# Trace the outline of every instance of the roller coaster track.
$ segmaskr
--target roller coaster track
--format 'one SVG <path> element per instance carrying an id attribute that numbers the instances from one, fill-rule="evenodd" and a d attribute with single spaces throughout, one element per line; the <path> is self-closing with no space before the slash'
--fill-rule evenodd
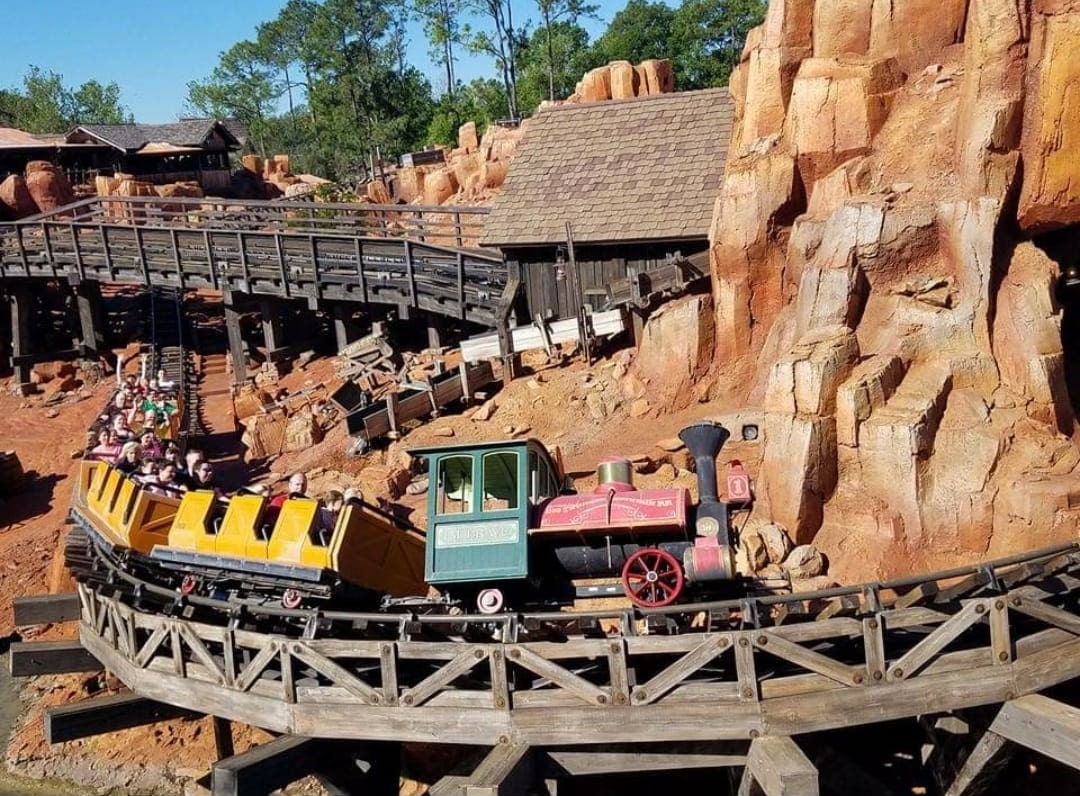
<path id="1" fill-rule="evenodd" d="M 509 739 L 531 744 L 743 739 L 768 734 L 789 735 L 1006 701 L 1080 676 L 1080 546 L 1069 544 L 986 564 L 900 580 L 815 592 L 684 605 L 645 613 L 626 608 L 582 612 L 538 611 L 492 616 L 432 613 L 404 608 L 388 612 L 304 611 L 187 597 L 109 565 L 93 553 L 79 589 L 82 612 L 80 638 L 85 648 L 142 695 L 285 732 L 328 737 L 496 744 Z"/>

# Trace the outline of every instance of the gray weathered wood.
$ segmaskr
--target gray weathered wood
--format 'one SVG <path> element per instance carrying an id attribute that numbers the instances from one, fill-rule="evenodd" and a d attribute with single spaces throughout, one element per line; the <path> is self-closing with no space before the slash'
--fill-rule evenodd
<path id="1" fill-rule="evenodd" d="M 1038 694 L 1032 694 L 1005 703 L 992 724 L 990 729 L 1002 737 L 1052 758 L 1073 768 L 1080 769 L 1080 709 Z"/>
<path id="2" fill-rule="evenodd" d="M 316 739 L 285 735 L 238 755 L 217 762 L 212 766 L 211 787 L 213 796 L 264 796 L 309 774 L 314 770 L 313 753 L 318 744 Z"/>
<path id="3" fill-rule="evenodd" d="M 746 754 L 724 754 L 714 753 L 631 751 L 611 752 L 593 748 L 581 750 L 577 749 L 547 750 L 541 755 L 540 763 L 545 776 L 554 778 L 571 776 L 708 768 L 740 767 L 746 765 Z"/>
<path id="4" fill-rule="evenodd" d="M 968 603 L 956 614 L 937 628 L 925 639 L 904 655 L 891 666 L 888 672 L 889 679 L 902 679 L 912 676 L 934 656 L 982 617 L 985 607 L 984 601 L 975 600 Z"/>
<path id="5" fill-rule="evenodd" d="M 60 594 L 16 597 L 13 604 L 14 624 L 19 627 L 32 625 L 65 622 L 79 619 L 81 614 L 78 596 L 75 592 Z"/>
<path id="6" fill-rule="evenodd" d="M 44 715 L 45 737 L 49 743 L 58 743 L 177 718 L 198 718 L 201 714 L 187 709 L 159 702 L 131 693 L 96 697 L 73 704 L 47 708 Z"/>
<path id="7" fill-rule="evenodd" d="M 635 704 L 648 704 L 656 701 L 690 675 L 731 647 L 731 638 L 727 635 L 709 635 L 695 648 L 680 658 L 642 685 L 633 689 L 631 698 Z"/>
<path id="8" fill-rule="evenodd" d="M 464 785 L 465 796 L 513 796 L 528 792 L 534 776 L 533 756 L 527 743 L 507 743 L 495 746 L 467 779 Z"/>
<path id="9" fill-rule="evenodd" d="M 103 666 L 77 641 L 46 641 L 42 642 L 15 642 L 10 645 L 10 672 L 12 676 L 20 677 L 79 672 L 99 671 Z"/>
<path id="10" fill-rule="evenodd" d="M 751 744 L 747 757 L 746 770 L 760 786 L 767 796 L 819 796 L 818 772 L 811 762 L 790 737 L 766 737 L 755 739 Z"/>
<path id="11" fill-rule="evenodd" d="M 962 796 L 990 761 L 998 754 L 1005 742 L 1005 738 L 989 730 L 983 736 L 966 760 L 964 764 L 946 793 L 946 796 Z"/>

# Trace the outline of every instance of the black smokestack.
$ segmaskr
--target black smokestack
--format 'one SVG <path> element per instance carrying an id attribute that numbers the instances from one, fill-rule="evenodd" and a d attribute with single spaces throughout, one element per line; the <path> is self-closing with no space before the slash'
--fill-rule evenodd
<path id="1" fill-rule="evenodd" d="M 730 436 L 730 432 L 720 424 L 709 420 L 691 425 L 681 431 L 678 435 L 695 460 L 700 498 L 700 503 L 718 503 L 716 467 L 715 460 L 721 448 Z"/>

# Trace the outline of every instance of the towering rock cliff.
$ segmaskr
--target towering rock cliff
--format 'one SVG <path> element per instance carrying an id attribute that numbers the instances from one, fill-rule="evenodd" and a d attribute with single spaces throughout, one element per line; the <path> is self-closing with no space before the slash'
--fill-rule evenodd
<path id="1" fill-rule="evenodd" d="M 764 451 L 758 475 L 759 505 L 801 541 L 814 540 L 832 559 L 836 575 L 888 574 L 903 566 L 932 565 L 1031 548 L 1074 536 L 1080 523 L 1080 452 L 1074 432 L 1079 396 L 1067 387 L 1080 366 L 1080 345 L 1060 329 L 1080 307 L 1059 276 L 1079 254 L 1072 225 L 1080 221 L 1080 62 L 1071 52 L 1080 42 L 1080 0 L 771 0 L 765 23 L 752 32 L 731 84 L 738 116 L 711 233 L 717 372 L 745 405 L 764 408 Z"/>

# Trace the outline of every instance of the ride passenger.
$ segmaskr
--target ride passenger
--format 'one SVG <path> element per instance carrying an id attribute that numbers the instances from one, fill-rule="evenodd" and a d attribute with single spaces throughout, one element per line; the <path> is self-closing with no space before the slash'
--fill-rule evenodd
<path id="1" fill-rule="evenodd" d="M 272 498 L 269 504 L 270 508 L 277 508 L 279 511 L 286 499 L 307 498 L 307 479 L 305 474 L 300 472 L 295 472 L 290 476 L 287 491 L 279 494 Z"/>
<path id="2" fill-rule="evenodd" d="M 330 489 L 323 497 L 320 503 L 318 522 L 315 532 L 315 542 L 322 546 L 327 546 L 345 503 L 344 496 L 340 490 Z"/>
<path id="3" fill-rule="evenodd" d="M 138 470 L 131 478 L 141 486 L 149 486 L 158 483 L 157 475 L 159 463 L 156 459 L 144 458 L 139 463 Z"/>
<path id="4" fill-rule="evenodd" d="M 196 463 L 193 474 L 188 481 L 189 489 L 212 491 L 215 493 L 215 497 L 219 500 L 223 499 L 223 495 L 216 483 L 214 477 L 214 472 L 212 464 L 205 459 L 201 459 Z"/>
<path id="5" fill-rule="evenodd" d="M 89 456 L 95 460 L 104 462 L 111 465 L 116 464 L 121 454 L 122 446 L 118 441 L 110 428 L 104 428 L 99 431 L 97 436 L 98 442 L 89 452 Z"/>
<path id="6" fill-rule="evenodd" d="M 127 476 L 132 476 L 140 469 L 141 461 L 141 448 L 138 442 L 133 441 L 129 441 L 124 443 L 115 463 L 116 469 Z"/>
<path id="7" fill-rule="evenodd" d="M 150 429 L 144 428 L 140 436 L 139 440 L 142 450 L 142 455 L 148 458 L 159 459 L 164 457 L 164 450 L 156 434 Z"/>
<path id="8" fill-rule="evenodd" d="M 159 368 L 156 375 L 157 375 L 156 381 L 159 389 L 165 393 L 175 393 L 178 386 L 176 381 L 168 378 L 165 369 Z"/>
<path id="9" fill-rule="evenodd" d="M 307 479 L 305 474 L 300 472 L 294 472 L 289 479 L 287 490 L 274 496 L 268 503 L 265 514 L 265 522 L 272 527 L 276 522 L 285 500 L 300 498 L 307 498 Z"/>
<path id="10" fill-rule="evenodd" d="M 145 484 L 148 491 L 170 497 L 179 498 L 186 489 L 176 480 L 177 471 L 175 463 L 165 461 L 159 463 L 155 481 L 149 481 Z"/>
<path id="11" fill-rule="evenodd" d="M 131 427 L 126 417 L 122 414 L 118 414 L 113 416 L 111 423 L 111 429 L 117 440 L 122 442 L 134 439 L 135 433 Z"/>

